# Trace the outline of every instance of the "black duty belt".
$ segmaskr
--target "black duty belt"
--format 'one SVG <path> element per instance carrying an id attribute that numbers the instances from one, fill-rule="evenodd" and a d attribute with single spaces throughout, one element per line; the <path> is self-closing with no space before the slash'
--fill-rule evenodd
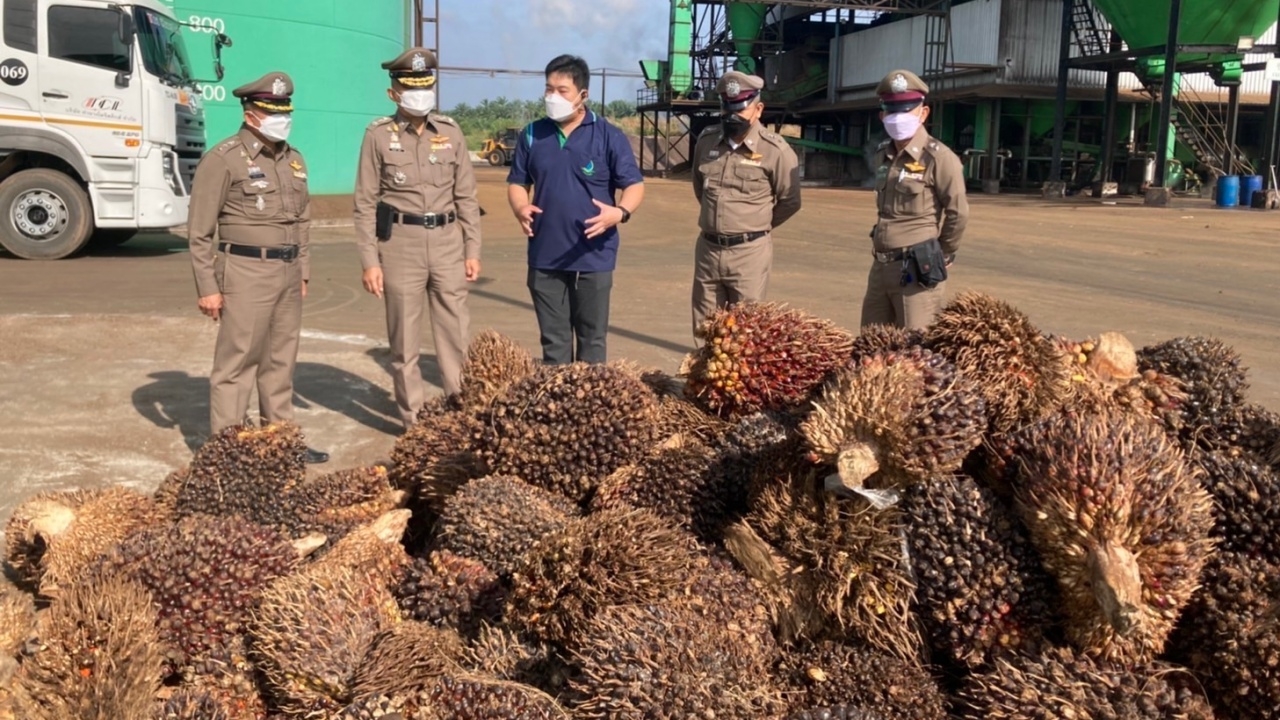
<path id="1" fill-rule="evenodd" d="M 456 213 L 452 211 L 445 213 L 431 213 L 424 215 L 413 215 L 396 211 L 392 213 L 392 222 L 400 224 L 422 226 L 431 229 L 442 227 L 456 220 Z"/>
<path id="2" fill-rule="evenodd" d="M 724 247 L 730 247 L 756 240 L 769 234 L 769 231 L 759 231 L 733 235 L 721 235 L 702 232 L 701 237 L 709 243 Z"/>
<path id="3" fill-rule="evenodd" d="M 264 247 L 241 245 L 224 242 L 219 245 L 221 251 L 228 254 L 260 259 L 281 260 L 288 262 L 299 257 L 300 249 L 298 245 L 289 245 L 277 247 Z"/>
<path id="4" fill-rule="evenodd" d="M 873 255 L 876 261 L 880 263 L 887 263 L 903 259 L 906 253 L 909 248 L 901 248 L 882 252 L 873 251 Z"/>

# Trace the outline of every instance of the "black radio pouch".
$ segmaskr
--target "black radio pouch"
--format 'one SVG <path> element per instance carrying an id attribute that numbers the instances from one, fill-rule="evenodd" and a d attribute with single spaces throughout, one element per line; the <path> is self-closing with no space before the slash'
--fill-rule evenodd
<path id="1" fill-rule="evenodd" d="M 375 237 L 380 241 L 385 241 L 390 239 L 392 230 L 392 224 L 394 209 L 389 205 L 381 202 L 377 204 L 375 216 Z"/>
<path id="2" fill-rule="evenodd" d="M 912 246 L 907 252 L 907 257 L 911 273 L 922 287 L 931 289 L 948 279 L 945 255 L 937 239 L 932 239 Z"/>

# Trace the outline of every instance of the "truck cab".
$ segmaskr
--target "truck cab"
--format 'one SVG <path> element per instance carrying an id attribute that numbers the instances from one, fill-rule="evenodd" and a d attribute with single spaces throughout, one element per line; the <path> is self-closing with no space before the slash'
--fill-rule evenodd
<path id="1" fill-rule="evenodd" d="M 59 259 L 77 252 L 89 242 L 115 244 L 141 230 L 170 228 L 186 223 L 191 182 L 205 146 L 205 120 L 177 20 L 158 0 L 0 0 L 0 246 L 26 259 Z"/>

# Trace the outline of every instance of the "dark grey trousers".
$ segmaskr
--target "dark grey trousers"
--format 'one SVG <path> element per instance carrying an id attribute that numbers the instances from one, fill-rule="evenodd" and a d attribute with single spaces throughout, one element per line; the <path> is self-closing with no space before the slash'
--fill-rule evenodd
<path id="1" fill-rule="evenodd" d="M 612 271 L 587 273 L 529 268 L 528 282 L 540 331 L 540 340 L 543 351 L 543 363 L 551 365 L 567 364 L 576 361 L 591 363 L 604 363 L 606 359 L 606 339 L 608 324 L 610 295 L 612 286 Z"/>

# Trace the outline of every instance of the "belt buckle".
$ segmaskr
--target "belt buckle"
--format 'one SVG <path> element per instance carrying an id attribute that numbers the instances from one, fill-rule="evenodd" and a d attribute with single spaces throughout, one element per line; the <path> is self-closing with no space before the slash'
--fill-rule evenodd
<path id="1" fill-rule="evenodd" d="M 298 257 L 298 246 L 294 245 L 289 245 L 284 248 L 281 253 L 281 259 L 287 262 L 291 262 Z"/>
<path id="2" fill-rule="evenodd" d="M 437 219 L 439 216 L 434 213 L 426 213 L 423 217 L 423 224 L 426 229 L 433 229 L 439 227 Z"/>

